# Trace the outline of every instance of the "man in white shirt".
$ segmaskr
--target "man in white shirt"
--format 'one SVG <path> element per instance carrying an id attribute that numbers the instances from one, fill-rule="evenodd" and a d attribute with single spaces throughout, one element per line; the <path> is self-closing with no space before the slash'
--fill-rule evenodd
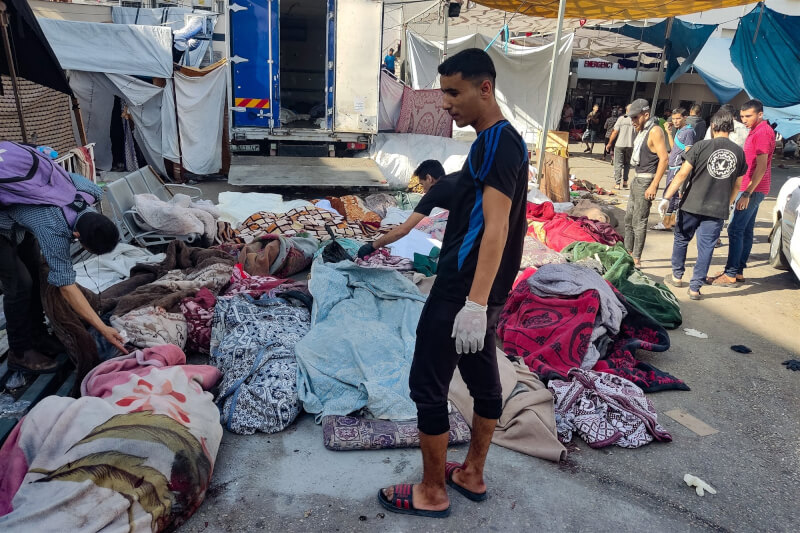
<path id="1" fill-rule="evenodd" d="M 723 109 L 734 115 L 734 131 L 729 134 L 729 139 L 739 146 L 743 147 L 750 131 L 743 123 L 735 118 L 739 117 L 739 113 L 732 104 L 725 104 L 719 109 Z M 706 140 L 712 138 L 711 133 L 711 128 L 708 128 L 705 138 Z"/>

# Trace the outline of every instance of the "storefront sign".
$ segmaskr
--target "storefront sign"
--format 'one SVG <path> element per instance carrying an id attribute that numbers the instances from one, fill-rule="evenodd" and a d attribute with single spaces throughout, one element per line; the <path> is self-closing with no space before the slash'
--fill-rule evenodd
<path id="1" fill-rule="evenodd" d="M 612 62 L 597 58 L 593 59 L 579 60 L 576 74 L 578 79 L 618 80 L 619 81 L 633 81 L 636 75 L 636 68 L 627 68 L 615 62 Z M 646 70 L 642 69 L 638 75 L 639 82 L 655 82 L 656 78 L 655 68 Z"/>

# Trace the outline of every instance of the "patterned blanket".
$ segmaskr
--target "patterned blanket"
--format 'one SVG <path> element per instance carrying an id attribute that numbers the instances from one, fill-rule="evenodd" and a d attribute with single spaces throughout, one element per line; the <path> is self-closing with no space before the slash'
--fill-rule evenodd
<path id="1" fill-rule="evenodd" d="M 248 244 L 238 243 L 228 243 L 217 246 L 215 248 L 225 251 L 235 258 L 248 274 L 256 276 L 273 276 L 285 278 L 305 270 L 310 264 L 316 251 L 319 247 L 320 241 L 313 237 L 286 237 L 276 234 L 266 234 L 258 237 Z"/>
<path id="2" fill-rule="evenodd" d="M 212 327 L 210 364 L 219 369 L 224 375 L 219 387 L 217 402 L 220 407 L 222 420 L 228 430 L 241 434 L 252 434 L 256 432 L 275 433 L 283 430 L 294 421 L 300 410 L 297 389 L 297 364 L 294 352 L 296 343 L 308 333 L 310 326 L 310 311 L 302 302 L 292 299 L 264 297 L 257 300 L 245 293 L 229 297 L 221 297 L 216 304 Z"/>
<path id="3" fill-rule="evenodd" d="M 447 111 L 442 108 L 443 94 L 439 89 L 425 90 L 414 90 L 405 86 L 403 93 L 400 115 L 396 127 L 396 133 L 410 133 L 448 137 L 452 137 L 453 120 Z"/>
<path id="4" fill-rule="evenodd" d="M 376 224 L 354 221 L 349 221 L 342 216 L 323 209 L 311 207 L 293 209 L 283 214 L 264 212 L 255 213 L 246 219 L 237 231 L 237 242 L 248 243 L 263 235 L 270 234 L 276 234 L 292 237 L 302 235 L 313 237 L 320 241 L 326 241 L 331 239 L 331 234 L 338 238 L 345 237 L 371 240 L 381 233 Z"/>
<path id="5" fill-rule="evenodd" d="M 44 399 L 18 424 L 0 451 L 0 531 L 161 531 L 175 528 L 192 515 L 202 502 L 209 484 L 222 434 L 218 412 L 208 391 L 219 378 L 219 371 L 209 366 L 185 365 L 185 355 L 175 346 L 164 346 L 113 359 L 98 366 L 84 381 L 81 388 L 86 395 L 79 399 L 51 396 Z"/>
<path id="6" fill-rule="evenodd" d="M 560 440 L 565 443 L 572 441 L 573 432 L 577 432 L 592 448 L 599 448 L 614 444 L 621 447 L 634 448 L 647 444 L 654 439 L 669 443 L 673 438 L 658 424 L 655 410 L 640 388 L 623 378 L 605 373 L 576 369 L 569 371 L 571 381 L 553 380 L 547 385 L 555 397 L 556 424 Z"/>

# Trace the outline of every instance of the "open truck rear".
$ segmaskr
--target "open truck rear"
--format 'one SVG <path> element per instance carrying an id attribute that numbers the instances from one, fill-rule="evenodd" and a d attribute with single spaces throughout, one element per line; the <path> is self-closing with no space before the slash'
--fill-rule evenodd
<path id="1" fill-rule="evenodd" d="M 293 149 L 300 155 L 338 155 L 367 148 L 378 128 L 379 80 L 380 75 L 383 2 L 372 0 L 228 0 L 229 26 L 226 33 L 228 57 L 231 63 L 229 87 L 230 107 L 229 115 L 232 146 L 235 152 L 257 152 L 265 155 L 292 154 Z"/>

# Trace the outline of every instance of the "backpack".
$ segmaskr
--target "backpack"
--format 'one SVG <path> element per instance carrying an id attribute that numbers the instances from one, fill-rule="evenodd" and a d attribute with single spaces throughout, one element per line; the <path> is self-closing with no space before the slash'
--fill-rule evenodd
<path id="1" fill-rule="evenodd" d="M 9 141 L 0 141 L 0 207 L 15 205 L 36 205 L 60 207 L 71 230 L 73 227 L 78 215 L 97 200 L 93 195 L 78 190 L 66 170 L 33 147 Z"/>

